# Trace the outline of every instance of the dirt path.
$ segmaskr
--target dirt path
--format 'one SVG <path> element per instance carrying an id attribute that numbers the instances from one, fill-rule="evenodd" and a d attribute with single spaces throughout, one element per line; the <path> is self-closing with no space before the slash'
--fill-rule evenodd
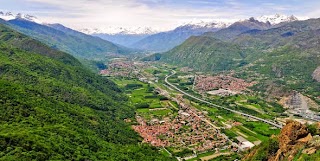
<path id="1" fill-rule="evenodd" d="M 248 138 L 248 136 L 238 131 L 235 132 L 237 133 L 245 138 Z"/>
<path id="2" fill-rule="evenodd" d="M 207 156 L 201 158 L 200 157 L 201 161 L 207 161 L 217 157 L 225 155 L 229 155 L 233 153 L 230 152 L 225 152 L 227 153 L 219 153 Z"/>

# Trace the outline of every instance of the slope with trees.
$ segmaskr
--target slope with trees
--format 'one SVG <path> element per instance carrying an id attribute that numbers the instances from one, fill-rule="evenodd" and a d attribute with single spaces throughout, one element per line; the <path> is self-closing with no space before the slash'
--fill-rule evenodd
<path id="1" fill-rule="evenodd" d="M 97 76 L 86 69 L 74 58 L 65 53 L 54 50 L 5 26 L 0 25 L 0 110 L 0 160 L 171 160 L 159 154 L 155 148 L 139 143 L 141 139 L 123 120 L 127 118 L 132 119 L 134 115 L 133 107 L 127 106 L 127 98 L 121 92 L 115 84 L 107 79 Z"/>

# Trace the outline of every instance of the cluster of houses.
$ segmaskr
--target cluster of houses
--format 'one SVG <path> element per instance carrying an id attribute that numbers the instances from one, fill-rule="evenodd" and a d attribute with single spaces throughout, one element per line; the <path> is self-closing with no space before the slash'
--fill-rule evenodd
<path id="1" fill-rule="evenodd" d="M 130 61 L 116 61 L 108 64 L 108 68 L 100 71 L 100 73 L 101 75 L 112 76 L 132 77 L 135 77 L 139 75 L 139 69 L 147 68 L 149 65 L 145 63 L 134 62 Z"/>
<path id="2" fill-rule="evenodd" d="M 193 150 L 200 151 L 205 151 L 214 149 L 226 146 L 228 142 L 223 135 L 220 134 L 220 131 L 210 125 L 202 120 L 202 116 L 196 111 L 190 108 L 181 108 L 176 117 L 170 120 L 160 120 L 153 119 L 149 122 L 147 122 L 141 117 L 137 116 L 138 125 L 133 126 L 133 129 L 139 133 L 143 137 L 145 142 L 149 143 L 154 146 L 161 147 L 173 146 L 174 147 L 192 147 Z"/>
<path id="3" fill-rule="evenodd" d="M 223 89 L 223 91 L 219 91 L 224 93 L 227 92 L 234 91 L 239 92 L 247 90 L 247 88 L 254 85 L 256 83 L 254 82 L 249 83 L 241 79 L 232 77 L 232 76 L 225 75 L 211 76 L 205 76 L 201 75 L 196 77 L 195 88 L 200 91 L 207 91 Z"/>

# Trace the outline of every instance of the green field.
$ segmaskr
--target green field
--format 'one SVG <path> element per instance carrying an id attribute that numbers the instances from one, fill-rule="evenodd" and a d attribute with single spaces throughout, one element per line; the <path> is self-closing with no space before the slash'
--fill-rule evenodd
<path id="1" fill-rule="evenodd" d="M 166 116 L 169 116 L 174 114 L 174 113 L 177 109 L 177 104 L 169 100 L 162 96 L 157 94 L 154 90 L 155 89 L 154 85 L 151 85 L 147 83 L 140 82 L 139 80 L 133 79 L 114 79 L 112 80 L 121 87 L 125 92 L 128 96 L 131 104 L 136 107 L 136 113 L 148 120 L 152 119 L 153 118 L 158 118 L 160 119 Z M 128 88 L 128 85 L 131 85 L 132 88 Z M 174 107 L 171 106 L 173 105 Z"/>

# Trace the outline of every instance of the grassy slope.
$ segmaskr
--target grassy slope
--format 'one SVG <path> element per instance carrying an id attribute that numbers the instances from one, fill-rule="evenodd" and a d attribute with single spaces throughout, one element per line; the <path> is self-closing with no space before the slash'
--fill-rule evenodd
<path id="1" fill-rule="evenodd" d="M 106 55 L 111 53 L 116 54 L 125 54 L 130 52 L 130 50 L 125 48 L 120 47 L 110 42 L 91 36 L 86 35 L 67 28 L 57 28 L 57 26 L 53 26 L 51 27 L 34 23 L 29 21 L 17 19 L 13 20 L 7 22 L 10 26 L 19 31 L 42 42 L 43 42 L 49 46 L 71 54 L 74 56 L 84 58 L 105 58 Z"/>
<path id="2" fill-rule="evenodd" d="M 285 24 L 266 30 L 255 30 L 245 31 L 233 26 L 210 35 L 207 34 L 199 37 L 191 37 L 181 45 L 161 55 L 161 60 L 170 63 L 182 66 L 188 66 L 199 71 L 210 71 L 214 72 L 233 69 L 238 71 L 238 77 L 261 81 L 261 86 L 256 88 L 267 89 L 264 85 L 268 82 L 273 82 L 269 84 L 283 85 L 291 89 L 300 90 L 301 92 L 316 96 L 319 96 L 320 84 L 312 80 L 311 74 L 320 64 L 319 48 L 320 32 L 320 19 L 313 19 L 304 21 L 297 21 Z M 222 35 L 226 35 L 225 42 L 220 41 L 214 38 L 221 38 Z M 238 33 L 229 38 L 227 33 L 233 34 L 234 32 Z M 221 34 L 218 36 L 216 35 L 221 32 L 226 34 Z M 240 33 L 246 31 L 242 34 Z"/>
<path id="3" fill-rule="evenodd" d="M 245 76 L 253 77 L 252 74 L 257 73 L 262 77 L 266 79 L 262 81 L 272 81 L 279 85 L 284 85 L 288 88 L 293 89 L 316 96 L 320 95 L 320 84 L 312 80 L 312 73 L 320 64 L 320 55 L 319 51 L 320 49 L 318 43 L 320 39 L 320 19 L 314 19 L 310 20 L 290 23 L 277 28 L 259 32 L 254 34 L 244 34 L 235 39 L 234 43 L 256 49 L 261 51 L 261 53 L 257 55 L 252 55 L 248 56 L 247 61 L 251 62 L 251 65 L 240 72 L 240 77 L 247 77 Z"/>
<path id="4" fill-rule="evenodd" d="M 182 44 L 176 47 L 170 51 L 163 54 L 160 61 L 163 61 L 181 66 L 188 66 L 197 70 L 214 71 L 228 70 L 241 65 L 241 63 L 248 51 L 243 51 L 239 46 L 223 42 L 217 39 L 211 37 L 201 36 L 197 37 L 191 37 L 186 41 Z"/>
<path id="5" fill-rule="evenodd" d="M 97 76 L 91 73 L 86 69 L 82 67 L 78 61 L 64 53 L 55 51 L 41 45 L 42 44 L 0 25 L 0 108 L 0 160 L 171 160 L 162 156 L 154 149 L 146 145 L 138 144 L 140 138 L 128 125 L 123 122 L 123 118 L 132 118 L 134 115 L 134 110 L 130 107 L 126 105 L 127 98 L 121 94 L 115 84 L 106 79 Z M 28 42 L 27 44 L 19 46 L 23 42 Z M 23 48 L 28 46 L 28 52 Z M 39 46 L 43 46 L 42 50 Z"/>

